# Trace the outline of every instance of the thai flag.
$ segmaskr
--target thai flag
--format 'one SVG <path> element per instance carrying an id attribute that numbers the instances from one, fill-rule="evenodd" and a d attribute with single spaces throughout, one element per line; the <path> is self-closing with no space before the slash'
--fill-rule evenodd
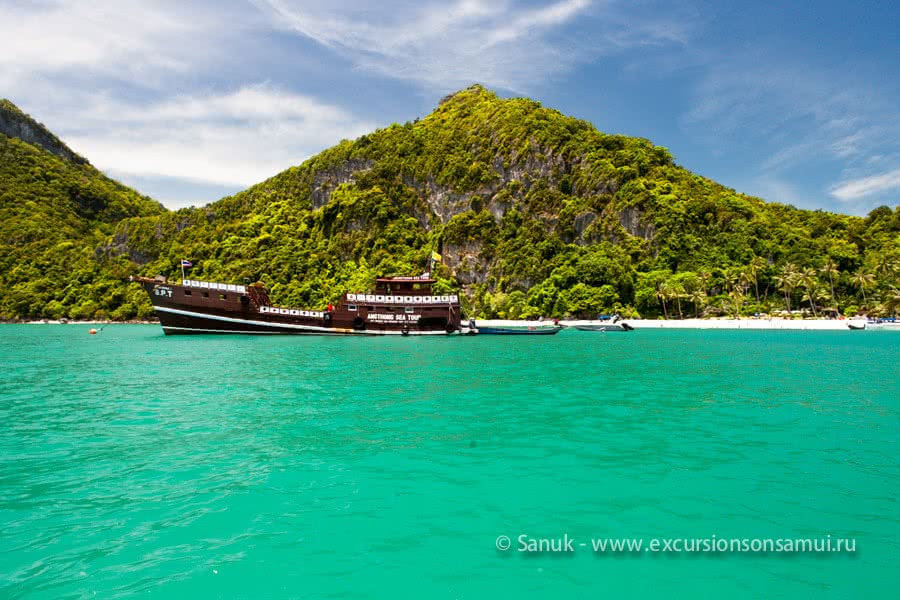
<path id="1" fill-rule="evenodd" d="M 192 267 L 192 263 L 190 261 L 182 259 L 181 262 L 181 266 L 184 267 Z"/>

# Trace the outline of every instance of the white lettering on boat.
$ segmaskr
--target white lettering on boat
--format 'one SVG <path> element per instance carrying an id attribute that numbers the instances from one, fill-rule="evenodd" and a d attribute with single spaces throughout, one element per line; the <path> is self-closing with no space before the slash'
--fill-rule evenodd
<path id="1" fill-rule="evenodd" d="M 367 319 L 368 321 L 381 322 L 402 322 L 406 323 L 413 322 L 418 322 L 421 317 L 421 314 L 401 314 L 369 313 Z"/>

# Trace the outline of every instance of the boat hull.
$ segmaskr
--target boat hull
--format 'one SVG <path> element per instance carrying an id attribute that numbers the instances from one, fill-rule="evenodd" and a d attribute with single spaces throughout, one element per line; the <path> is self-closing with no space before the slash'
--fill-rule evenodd
<path id="1" fill-rule="evenodd" d="M 477 326 L 477 331 L 479 335 L 553 335 L 558 333 L 563 328 L 555 326 L 545 328 L 541 327 L 529 328 Z"/>
<path id="2" fill-rule="evenodd" d="M 593 324 L 584 324 L 574 325 L 575 329 L 582 331 L 616 332 L 623 332 L 632 331 L 633 327 L 623 322 L 618 323 L 611 323 L 605 324 L 601 323 Z"/>

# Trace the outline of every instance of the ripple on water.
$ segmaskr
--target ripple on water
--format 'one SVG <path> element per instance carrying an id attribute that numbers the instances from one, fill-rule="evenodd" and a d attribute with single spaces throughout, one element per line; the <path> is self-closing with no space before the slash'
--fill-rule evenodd
<path id="1" fill-rule="evenodd" d="M 569 330 L 547 339 L 358 339 L 218 337 L 164 338 L 156 327 L 109 327 L 89 340 L 80 327 L 4 326 L 0 330 L 7 366 L 0 374 L 0 597 L 121 597 L 150 592 L 164 597 L 385 596 L 415 580 L 422 596 L 537 596 L 726 594 L 739 595 L 873 595 L 896 583 L 898 516 L 895 499 L 900 473 L 896 459 L 900 385 L 883 370 L 896 360 L 900 337 L 812 332 L 641 331 L 626 335 L 593 335 Z M 856 536 L 863 551 L 855 559 L 727 557 L 570 558 L 502 556 L 492 547 L 498 533 L 579 536 Z"/>

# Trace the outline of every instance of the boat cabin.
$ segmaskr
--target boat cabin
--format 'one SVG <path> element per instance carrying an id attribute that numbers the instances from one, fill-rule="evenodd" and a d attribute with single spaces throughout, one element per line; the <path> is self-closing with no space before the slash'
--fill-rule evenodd
<path id="1" fill-rule="evenodd" d="M 380 278 L 376 280 L 376 284 L 375 293 L 389 295 L 405 295 L 412 296 L 417 295 L 432 296 L 432 287 L 436 280 L 426 275 L 416 277 L 400 277 Z"/>

